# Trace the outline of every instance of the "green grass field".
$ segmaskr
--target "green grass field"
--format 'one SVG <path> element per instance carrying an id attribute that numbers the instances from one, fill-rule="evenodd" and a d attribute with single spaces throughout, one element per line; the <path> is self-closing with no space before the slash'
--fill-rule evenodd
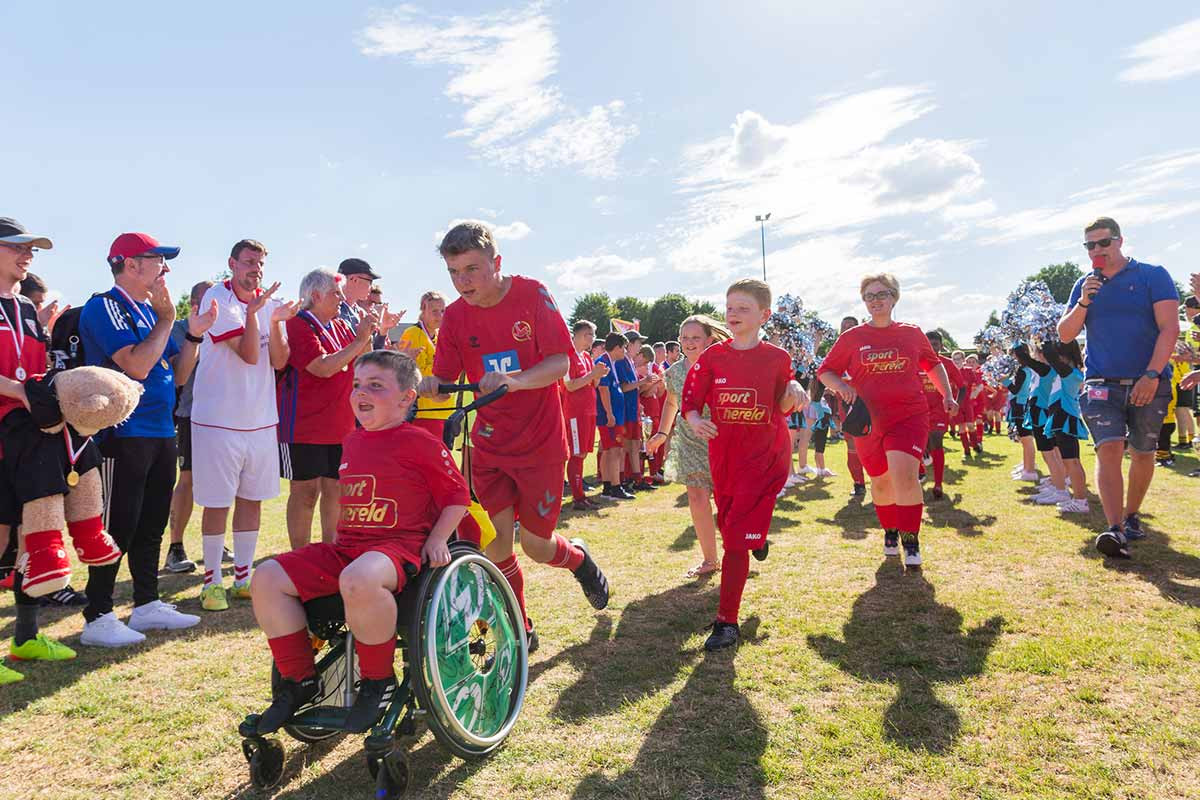
<path id="1" fill-rule="evenodd" d="M 770 560 L 753 566 L 743 605 L 743 646 L 735 653 L 704 654 L 703 629 L 714 617 L 717 582 L 683 579 L 698 553 L 681 488 L 672 485 L 617 509 L 563 517 L 562 532 L 585 537 L 616 592 L 608 610 L 594 613 L 567 572 L 526 564 L 527 598 L 541 636 L 523 717 L 505 747 L 486 762 L 466 763 L 447 756 L 427 734 L 413 748 L 414 798 L 1200 798 L 1200 540 L 1195 518 L 1198 481 L 1183 475 L 1200 464 L 1191 454 L 1158 474 L 1146 507 L 1147 540 L 1137 544 L 1133 562 L 1105 563 L 1089 545 L 1102 520 L 1095 497 L 1091 518 L 1061 519 L 1056 511 L 1020 502 L 1030 490 L 1007 477 L 1018 451 L 1006 438 L 988 437 L 990 453 L 966 467 L 949 451 L 947 500 L 929 507 L 922 535 L 925 570 L 904 574 L 898 559 L 884 560 L 873 513 L 849 502 L 842 446 L 828 452 L 837 479 L 796 489 L 778 505 Z M 266 705 L 270 656 L 246 601 L 182 634 L 153 633 L 144 646 L 113 652 L 82 648 L 74 663 L 20 665 L 27 681 L 0 688 L 0 796 L 7 798 L 254 798 L 235 728 L 245 713 Z M 305 746 L 284 738 L 288 768 L 275 796 L 286 798 L 371 797 L 360 736 L 347 736 L 330 745 Z M 198 575 L 162 578 L 164 598 L 198 614 Z M 44 628 L 70 645 L 77 645 L 80 616 L 47 611 Z M 281 503 L 266 516 L 260 554 L 286 546 Z M 13 598 L 0 595 L 0 636 L 12 636 Z M 118 615 L 128 616 L 131 586 L 119 584 Z M 195 521 L 188 551 L 200 555 Z"/>

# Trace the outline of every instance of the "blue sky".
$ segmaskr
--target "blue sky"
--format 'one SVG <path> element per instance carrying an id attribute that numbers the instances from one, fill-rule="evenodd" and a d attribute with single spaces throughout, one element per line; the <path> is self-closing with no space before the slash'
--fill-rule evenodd
<path id="1" fill-rule="evenodd" d="M 429 287 L 454 295 L 433 244 L 455 218 L 482 218 L 497 226 L 507 270 L 544 279 L 567 312 L 577 294 L 595 289 L 650 298 L 671 290 L 719 301 L 731 279 L 761 274 L 757 213 L 769 212 L 766 265 L 772 286 L 797 295 L 831 319 L 858 311 L 857 280 L 866 271 L 893 270 L 903 281 L 899 318 L 971 335 L 1021 277 L 1047 263 L 1083 257 L 1081 228 L 1103 212 L 1125 227 L 1127 252 L 1186 279 L 1200 234 L 1200 16 L 1193 3 L 958 3 L 927 0 L 733 3 L 703 2 L 365 5 L 357 3 L 29 3 L 5 8 L 6 43 L 0 54 L 7 94 L 0 144 L 5 161 L 1 210 L 57 242 L 33 267 L 72 303 L 108 286 L 107 245 L 122 230 L 143 230 L 183 248 L 170 281 L 176 293 L 223 269 L 230 245 L 244 236 L 269 246 L 268 273 L 292 295 L 307 270 L 358 255 L 375 265 L 393 307 L 408 307 Z"/>

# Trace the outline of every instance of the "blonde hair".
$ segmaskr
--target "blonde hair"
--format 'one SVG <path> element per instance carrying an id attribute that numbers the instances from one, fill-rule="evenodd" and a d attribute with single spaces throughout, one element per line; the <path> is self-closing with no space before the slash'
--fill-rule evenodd
<path id="1" fill-rule="evenodd" d="M 877 274 L 868 274 L 861 279 L 860 286 L 860 297 L 865 294 L 868 286 L 874 282 L 879 282 L 892 291 L 896 300 L 900 299 L 900 286 L 896 277 L 890 273 L 879 273 Z"/>
<path id="2" fill-rule="evenodd" d="M 706 314 L 696 314 L 688 317 L 680 324 L 680 331 L 682 332 L 683 327 L 689 324 L 696 324 L 701 326 L 704 330 L 709 339 L 713 339 L 718 342 L 726 341 L 732 339 L 732 333 L 725 327 L 723 323 Z"/>
<path id="3" fill-rule="evenodd" d="M 772 294 L 769 285 L 762 281 L 754 279 L 741 279 L 727 288 L 726 296 L 736 291 L 752 297 L 761 309 L 771 309 Z"/>

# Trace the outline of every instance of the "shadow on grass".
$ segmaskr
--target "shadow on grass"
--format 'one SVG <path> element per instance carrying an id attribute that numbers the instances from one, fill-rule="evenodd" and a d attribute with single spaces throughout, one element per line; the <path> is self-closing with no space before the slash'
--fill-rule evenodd
<path id="1" fill-rule="evenodd" d="M 939 700 L 934 690 L 937 684 L 956 682 L 981 673 L 986 659 L 1001 630 L 1003 619 L 997 616 L 963 635 L 961 615 L 955 608 L 936 602 L 934 589 L 919 570 L 904 573 L 896 560 L 884 561 L 876 572 L 876 584 L 855 601 L 850 619 L 843 628 L 844 642 L 825 636 L 808 636 L 809 645 L 823 658 L 859 680 L 897 684 L 897 695 L 883 716 L 884 737 L 907 749 L 943 753 L 952 747 L 959 736 L 960 720 L 955 709 Z"/>
<path id="2" fill-rule="evenodd" d="M 860 500 L 852 499 L 836 511 L 833 518 L 816 518 L 817 523 L 834 526 L 839 529 L 843 539 L 858 541 L 866 538 L 869 534 L 869 529 L 877 526 L 878 522 L 873 506 L 865 506 Z"/>
<path id="3" fill-rule="evenodd" d="M 925 510 L 932 524 L 938 527 L 950 527 L 960 536 L 971 537 L 981 536 L 984 528 L 992 526 L 998 519 L 993 515 L 978 516 L 961 507 L 962 495 L 956 494 L 952 496 L 947 495 L 940 500 L 929 499 L 925 504 Z"/>
<path id="4" fill-rule="evenodd" d="M 1096 551 L 1093 539 L 1089 538 L 1087 542 L 1080 550 L 1081 555 L 1094 560 L 1101 560 L 1106 569 L 1133 575 L 1155 586 L 1166 599 L 1195 608 L 1200 607 L 1200 557 L 1176 550 L 1170 546 L 1170 536 L 1143 525 L 1147 538 L 1130 544 L 1132 558 L 1128 560 L 1106 558 Z M 1152 515 L 1142 515 L 1143 520 Z"/>
<path id="5" fill-rule="evenodd" d="M 684 552 L 689 551 L 697 544 L 697 538 L 694 525 L 688 525 L 670 545 L 668 549 L 674 552 Z"/>
<path id="6" fill-rule="evenodd" d="M 768 729 L 751 704 L 734 686 L 736 671 L 732 652 L 709 653 L 701 658 L 683 687 L 675 694 L 646 735 L 633 762 L 612 779 L 597 772 L 582 779 L 572 798 L 645 798 L 656 797 L 754 799 L 764 797 L 765 774 L 760 762 L 768 741 Z M 758 619 L 750 617 L 741 624 L 744 647 L 757 641 Z M 697 653 L 685 653 L 686 661 L 698 657 Z"/>

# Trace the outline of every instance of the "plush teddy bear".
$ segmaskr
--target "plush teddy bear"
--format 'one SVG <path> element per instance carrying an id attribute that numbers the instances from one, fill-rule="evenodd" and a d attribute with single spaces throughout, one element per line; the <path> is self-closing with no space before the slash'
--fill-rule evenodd
<path id="1" fill-rule="evenodd" d="M 51 472 L 62 475 L 67 491 L 27 502 L 22 505 L 21 548 L 23 554 L 17 566 L 23 577 L 23 591 L 32 597 L 45 596 L 66 587 L 71 572 L 61 533 L 65 524 L 81 563 L 97 566 L 112 564 L 121 559 L 122 553 L 102 525 L 103 504 L 98 446 L 91 437 L 102 430 L 122 423 L 134 412 L 144 388 L 139 383 L 114 370 L 89 365 L 30 378 L 25 384 L 32 422 L 41 432 L 31 432 L 33 439 L 48 436 L 58 437 L 61 455 Z M 5 458 L 14 458 L 17 471 L 23 471 L 22 456 L 44 460 L 60 454 L 42 439 L 23 453 L 6 451 Z M 45 474 L 46 464 L 30 465 L 29 471 Z"/>

